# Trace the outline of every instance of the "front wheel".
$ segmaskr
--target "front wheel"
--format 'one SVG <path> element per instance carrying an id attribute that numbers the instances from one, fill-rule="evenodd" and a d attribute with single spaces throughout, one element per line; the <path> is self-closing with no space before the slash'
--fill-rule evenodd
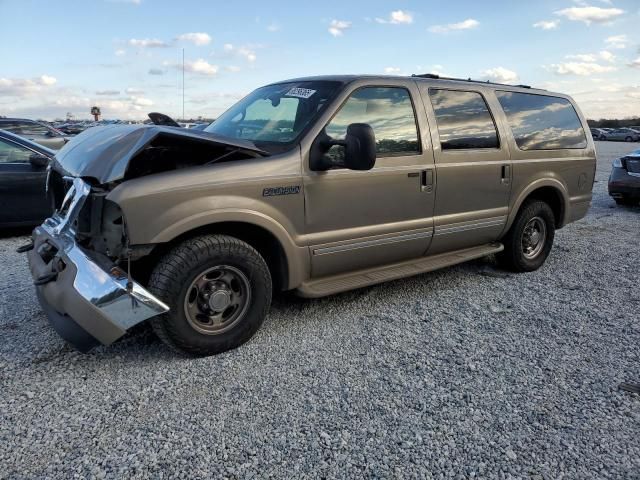
<path id="1" fill-rule="evenodd" d="M 272 292 L 272 281 L 266 262 L 254 248 L 239 239 L 224 235 L 206 235 L 189 239 L 175 247 L 164 256 L 153 270 L 148 285 L 150 291 L 170 306 L 170 311 L 151 320 L 152 327 L 157 336 L 172 349 L 198 356 L 212 355 L 237 347 L 247 341 L 259 329 L 270 307 Z"/>
<path id="2" fill-rule="evenodd" d="M 632 142 L 633 140 L 634 139 L 630 136 L 629 136 L 625 138 L 625 141 L 628 142 Z"/>
<path id="3" fill-rule="evenodd" d="M 555 218 L 553 212 L 547 203 L 539 200 L 531 200 L 524 203 L 506 236 L 503 240 L 504 250 L 498 257 L 503 266 L 513 271 L 520 272 L 527 272 L 537 270 L 545 261 L 551 250 L 555 233 Z"/>

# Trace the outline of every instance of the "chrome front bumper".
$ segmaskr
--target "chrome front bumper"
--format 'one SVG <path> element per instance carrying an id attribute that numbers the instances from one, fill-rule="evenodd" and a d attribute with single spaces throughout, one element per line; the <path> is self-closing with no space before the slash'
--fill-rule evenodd
<path id="1" fill-rule="evenodd" d="M 126 273 L 107 259 L 94 255 L 77 245 L 75 240 L 74 223 L 91 188 L 83 181 L 76 178 L 60 209 L 63 215 L 55 214 L 33 231 L 33 248 L 28 251 L 29 264 L 34 280 L 39 301 L 55 330 L 66 340 L 79 350 L 86 351 L 98 344 L 108 345 L 124 335 L 129 328 L 151 317 L 168 311 L 169 307 L 136 282 L 129 283 Z"/>

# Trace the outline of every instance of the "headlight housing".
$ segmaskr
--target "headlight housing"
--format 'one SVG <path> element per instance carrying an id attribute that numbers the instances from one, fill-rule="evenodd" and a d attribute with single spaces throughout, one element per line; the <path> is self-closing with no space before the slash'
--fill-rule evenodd
<path id="1" fill-rule="evenodd" d="M 623 168 L 622 162 L 621 158 L 618 158 L 613 161 L 613 167 L 616 168 Z"/>

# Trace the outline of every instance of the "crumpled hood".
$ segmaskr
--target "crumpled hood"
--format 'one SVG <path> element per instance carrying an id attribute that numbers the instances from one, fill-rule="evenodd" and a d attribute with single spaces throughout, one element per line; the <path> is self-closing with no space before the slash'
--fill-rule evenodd
<path id="1" fill-rule="evenodd" d="M 249 141 L 234 139 L 201 131 L 191 131 L 179 128 L 151 125 L 112 125 L 90 128 L 75 137 L 57 152 L 54 158 L 54 168 L 66 175 L 80 177 L 93 177 L 100 183 L 106 183 L 122 179 L 132 158 L 140 152 L 151 142 L 159 136 L 185 138 L 199 143 L 210 144 L 215 147 L 228 146 L 265 155 L 267 154 Z"/>

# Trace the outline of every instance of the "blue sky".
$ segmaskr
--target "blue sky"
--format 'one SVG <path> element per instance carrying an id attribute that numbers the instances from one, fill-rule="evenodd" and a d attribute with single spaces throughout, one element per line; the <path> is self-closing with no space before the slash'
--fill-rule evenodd
<path id="1" fill-rule="evenodd" d="M 98 0 L 72 1 L 0 0 L 0 45 L 0 115 L 52 119 L 70 112 L 78 118 L 88 118 L 91 105 L 100 105 L 105 118 L 144 119 L 148 111 L 159 111 L 178 117 L 182 114 L 182 48 L 185 53 L 185 112 L 188 117 L 214 117 L 252 89 L 269 82 L 299 76 L 334 73 L 408 74 L 423 72 L 527 84 L 572 94 L 589 118 L 640 116 L 640 0 L 448 1 L 352 1 L 294 2 L 284 1 Z"/>

